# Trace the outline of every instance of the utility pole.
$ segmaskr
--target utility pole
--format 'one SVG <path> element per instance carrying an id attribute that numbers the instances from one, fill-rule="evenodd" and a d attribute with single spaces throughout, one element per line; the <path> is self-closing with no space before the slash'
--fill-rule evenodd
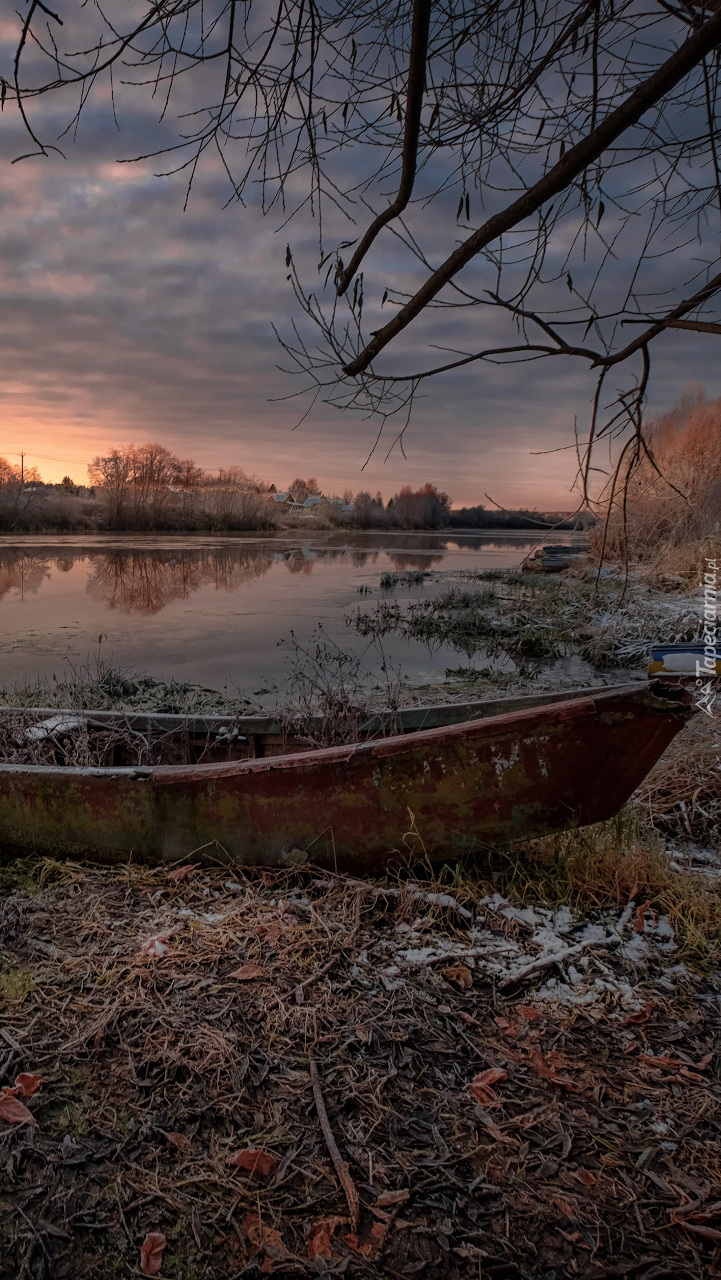
<path id="1" fill-rule="evenodd" d="M 24 484 L 24 453 L 21 453 L 21 489 Z"/>

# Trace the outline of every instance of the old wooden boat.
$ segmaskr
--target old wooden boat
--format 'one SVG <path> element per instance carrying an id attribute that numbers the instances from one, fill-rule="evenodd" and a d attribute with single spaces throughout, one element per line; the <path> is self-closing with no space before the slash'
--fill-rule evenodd
<path id="1" fill-rule="evenodd" d="M 33 712 L 36 739 L 44 733 L 60 744 L 71 720 L 96 733 L 120 724 L 128 733 L 161 734 L 186 761 L 142 767 L 112 763 L 99 767 L 69 767 L 58 764 L 0 764 L 0 850 L 28 850 L 113 863 L 131 859 L 146 863 L 210 857 L 247 865 L 290 866 L 310 862 L 354 872 L 383 870 L 391 861 L 421 854 L 434 862 L 487 846 L 546 834 L 605 819 L 618 811 L 692 713 L 690 695 L 682 688 L 656 683 L 401 711 L 388 736 L 382 719 L 362 725 L 359 742 L 315 750 L 263 717 L 186 717 L 112 713 Z"/>
<path id="2" fill-rule="evenodd" d="M 561 545 L 545 545 L 538 548 L 523 560 L 521 568 L 525 571 L 540 573 L 546 573 L 561 572 L 587 553 L 589 545 Z"/>

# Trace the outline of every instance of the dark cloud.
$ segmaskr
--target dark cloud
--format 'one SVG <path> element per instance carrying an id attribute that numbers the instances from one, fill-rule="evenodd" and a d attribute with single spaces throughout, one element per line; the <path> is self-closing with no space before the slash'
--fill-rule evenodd
<path id="1" fill-rule="evenodd" d="M 279 233 L 282 216 L 231 204 L 220 169 L 203 170 L 184 213 L 185 178 L 154 178 L 162 163 L 116 164 L 117 160 L 175 140 L 172 124 L 160 125 L 141 96 L 126 96 L 119 135 L 106 102 L 91 106 L 74 141 L 64 139 L 65 156 L 8 163 L 26 147 L 16 116 L 6 107 L 0 141 L 4 179 L 0 196 L 0 399 L 4 424 L 0 449 L 82 459 L 117 442 L 154 438 L 208 466 L 235 462 L 281 485 L 299 472 L 317 475 L 325 489 L 380 487 L 388 494 L 401 484 L 434 479 L 460 502 L 480 501 L 485 489 L 500 502 L 568 506 L 575 465 L 572 449 L 574 414 L 583 432 L 594 381 L 582 365 L 562 362 L 473 369 L 426 385 L 404 440 L 407 460 L 398 448 L 383 462 L 397 428 L 389 425 L 371 462 L 362 470 L 377 434 L 377 424 L 320 406 L 294 431 L 307 402 L 279 400 L 301 386 L 276 368 L 285 361 L 270 329 L 273 321 L 288 333 L 292 304 L 283 255 L 289 237 L 306 278 L 314 277 L 318 232 L 300 217 Z M 689 380 L 707 384 L 711 395 L 721 391 L 714 345 L 674 334 L 656 347 L 652 401 L 659 408 L 674 400 Z M 471 351 L 502 336 L 497 314 L 461 310 L 443 315 L 442 343 Z M 440 358 L 427 344 L 439 341 L 437 313 L 420 318 L 396 351 L 385 356 L 387 369 L 413 358 L 421 368 Z M 378 273 L 399 289 L 413 289 L 420 276 L 389 233 L 378 249 Z M 438 204 L 422 215 L 425 241 L 446 243 L 448 210 Z M 46 137 L 60 134 L 68 117 L 41 104 L 36 109 Z M 649 273 L 649 287 L 662 288 L 663 258 Z M 608 287 L 621 289 L 627 264 L 619 261 Z M 559 242 L 550 257 L 559 263 L 566 248 Z M 609 381 L 609 400 L 624 375 Z"/>

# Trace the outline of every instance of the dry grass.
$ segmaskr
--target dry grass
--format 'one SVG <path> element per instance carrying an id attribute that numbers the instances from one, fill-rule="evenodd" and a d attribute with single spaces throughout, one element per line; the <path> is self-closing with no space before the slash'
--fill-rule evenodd
<path id="1" fill-rule="evenodd" d="M 628 810 L 612 822 L 520 845 L 501 858 L 496 886 L 512 900 L 523 905 L 539 902 L 556 907 L 566 903 L 578 916 L 595 909 L 620 908 L 632 901 L 638 906 L 645 903 L 660 916 L 667 916 L 676 934 L 680 956 L 691 965 L 705 969 L 721 961 L 721 888 L 701 875 L 675 869 L 659 834 L 642 825 L 639 817 Z"/>
<path id="2" fill-rule="evenodd" d="M 657 829 L 674 837 L 721 844 L 721 720 L 718 714 L 710 715 L 701 712 L 695 716 L 682 733 L 672 743 L 637 792 L 637 802 Z"/>
<path id="3" fill-rule="evenodd" d="M 718 552 L 721 499 L 721 399 L 708 403 L 702 391 L 691 391 L 669 412 L 650 420 L 647 433 L 652 458 L 645 457 L 629 483 L 624 521 L 623 494 L 617 498 L 610 515 L 605 553 L 608 559 L 628 557 L 643 566 L 648 576 L 661 585 L 677 576 L 697 583 L 703 570 L 705 558 Z M 603 526 L 591 531 L 592 548 L 598 553 L 604 536 Z"/>

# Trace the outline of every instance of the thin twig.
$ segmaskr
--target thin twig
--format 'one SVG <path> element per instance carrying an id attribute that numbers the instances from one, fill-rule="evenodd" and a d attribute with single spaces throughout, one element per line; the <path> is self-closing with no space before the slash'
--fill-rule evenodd
<path id="1" fill-rule="evenodd" d="M 350 1171 L 339 1150 L 328 1117 L 322 1091 L 320 1078 L 313 1051 L 308 1048 L 308 1060 L 315 1103 L 323 1134 L 335 1169 L 344 1191 L 349 1209 L 351 1229 L 357 1232 L 360 1207 L 358 1193 L 351 1177 Z"/>
<path id="2" fill-rule="evenodd" d="M 592 947 L 604 947 L 616 945 L 621 942 L 621 938 L 617 936 L 578 943 L 562 951 L 540 957 L 517 972 L 503 979 L 499 984 L 500 990 L 509 987 L 546 968 L 581 954 L 586 950 Z"/>

